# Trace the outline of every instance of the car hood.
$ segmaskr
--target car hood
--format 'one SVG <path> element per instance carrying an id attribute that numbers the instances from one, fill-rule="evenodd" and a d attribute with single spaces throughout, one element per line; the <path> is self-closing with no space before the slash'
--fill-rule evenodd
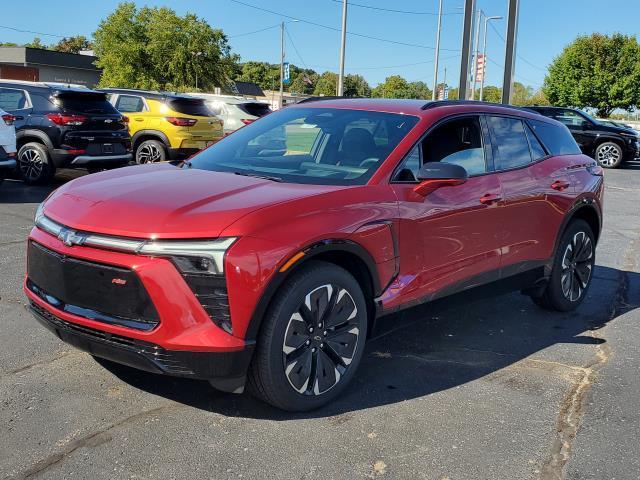
<path id="1" fill-rule="evenodd" d="M 267 206 L 320 194 L 347 187 L 291 184 L 233 174 L 175 167 L 169 164 L 130 167 L 86 176 L 72 181 L 55 191 L 46 201 L 44 211 L 46 216 L 66 226 L 79 230 L 117 236 L 144 238 L 212 238 L 219 236 L 223 230 L 245 215 Z"/>

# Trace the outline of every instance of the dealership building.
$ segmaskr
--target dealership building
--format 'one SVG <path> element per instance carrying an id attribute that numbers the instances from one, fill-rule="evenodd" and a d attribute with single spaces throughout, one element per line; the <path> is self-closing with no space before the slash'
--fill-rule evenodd
<path id="1" fill-rule="evenodd" d="M 6 79 L 80 84 L 91 88 L 97 84 L 101 75 L 101 70 L 94 65 L 96 57 L 89 55 L 67 53 L 27 47 L 0 47 L 0 79 Z"/>

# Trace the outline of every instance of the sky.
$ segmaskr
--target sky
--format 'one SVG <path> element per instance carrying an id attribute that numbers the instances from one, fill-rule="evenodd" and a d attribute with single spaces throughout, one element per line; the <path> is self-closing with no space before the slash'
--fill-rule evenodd
<path id="1" fill-rule="evenodd" d="M 228 35 L 233 51 L 241 56 L 242 61 L 254 60 L 279 63 L 280 35 L 279 22 L 286 21 L 286 57 L 289 62 L 319 71 L 338 71 L 342 0 L 148 0 L 134 2 L 141 6 L 167 6 L 181 14 L 192 12 L 205 19 L 215 28 L 221 28 Z M 349 0 L 347 23 L 347 41 L 345 67 L 346 73 L 360 73 L 374 86 L 383 81 L 387 76 L 399 74 L 411 81 L 422 80 L 432 87 L 434 51 L 436 36 L 438 0 Z M 636 35 L 640 13 L 640 0 L 606 0 L 606 7 L 601 0 L 520 0 L 515 79 L 536 89 L 542 85 L 547 65 L 578 35 L 596 32 L 610 34 L 615 32 Z M 118 0 L 66 0 L 53 9 L 49 0 L 32 0 L 21 2 L 4 0 L 3 13 L 0 23 L 0 42 L 26 43 L 38 35 L 44 43 L 55 43 L 61 36 L 84 35 L 89 37 L 99 24 L 118 4 Z M 443 0 L 443 12 L 439 80 L 443 79 L 446 68 L 447 84 L 456 86 L 459 73 L 463 0 Z M 504 19 L 491 22 L 487 35 L 488 53 L 486 85 L 502 85 L 506 23 Z M 508 0 L 476 0 L 477 7 L 487 15 L 506 17 Z M 260 10 L 249 5 L 274 12 Z"/>

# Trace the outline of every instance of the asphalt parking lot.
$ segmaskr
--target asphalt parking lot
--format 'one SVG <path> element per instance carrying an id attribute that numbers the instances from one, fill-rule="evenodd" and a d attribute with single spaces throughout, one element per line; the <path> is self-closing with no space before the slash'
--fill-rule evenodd
<path id="1" fill-rule="evenodd" d="M 24 268 L 25 241 L 37 204 L 52 190 L 6 181 L 0 188 L 0 474 L 1 478 L 339 478 L 510 479 L 637 479 L 640 471 L 640 416 L 638 412 L 640 392 L 640 263 L 640 162 L 606 173 L 605 224 L 597 252 L 597 271 L 586 301 L 576 312 L 555 315 L 539 309 L 526 297 L 516 293 L 485 299 L 451 298 L 385 319 L 376 337 L 370 342 L 355 382 L 338 402 L 309 414 L 285 414 L 246 396 L 218 393 L 203 382 L 165 378 L 96 362 L 88 355 L 68 347 L 35 322 L 25 310 L 21 284 Z M 69 180 L 64 172 L 57 182 Z"/>

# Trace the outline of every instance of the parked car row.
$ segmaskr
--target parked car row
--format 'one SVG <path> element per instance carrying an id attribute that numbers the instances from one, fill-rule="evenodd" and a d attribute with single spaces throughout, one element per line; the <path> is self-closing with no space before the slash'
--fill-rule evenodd
<path id="1" fill-rule="evenodd" d="M 220 140 L 224 136 L 270 112 L 268 105 L 238 98 L 201 94 L 183 94 L 127 89 L 110 89 L 92 90 L 83 86 L 55 83 L 0 80 L 0 107 L 3 111 L 0 132 L 0 179 L 15 171 L 29 185 L 39 185 L 49 183 L 58 168 L 85 168 L 90 172 L 120 167 L 134 161 L 139 164 L 184 159 Z"/>

